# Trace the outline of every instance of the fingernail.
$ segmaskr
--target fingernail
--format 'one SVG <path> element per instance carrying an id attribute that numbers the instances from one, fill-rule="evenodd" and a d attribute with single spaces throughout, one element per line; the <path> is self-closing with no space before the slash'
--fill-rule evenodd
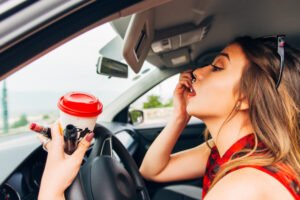
<path id="1" fill-rule="evenodd" d="M 94 135 L 93 131 L 92 133 L 89 133 L 86 137 L 86 141 L 91 142 L 94 136 Z"/>

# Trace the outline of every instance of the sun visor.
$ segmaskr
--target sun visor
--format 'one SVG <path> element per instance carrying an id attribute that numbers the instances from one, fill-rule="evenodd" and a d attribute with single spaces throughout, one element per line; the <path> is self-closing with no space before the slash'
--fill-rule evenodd
<path id="1" fill-rule="evenodd" d="M 123 52 L 123 56 L 127 63 L 133 70 L 136 74 L 139 72 L 147 56 L 151 46 L 154 36 L 154 16 L 153 9 L 133 15 L 130 21 L 129 26 L 126 32 L 124 42 Z"/>

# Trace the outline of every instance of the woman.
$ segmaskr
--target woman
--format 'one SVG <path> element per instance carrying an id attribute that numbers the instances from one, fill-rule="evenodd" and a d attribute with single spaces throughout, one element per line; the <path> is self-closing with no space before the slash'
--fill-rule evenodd
<path id="1" fill-rule="evenodd" d="M 243 37 L 235 40 L 226 47 L 214 60 L 212 64 L 195 70 L 183 72 L 174 92 L 174 115 L 167 125 L 151 146 L 146 155 L 140 168 L 140 172 L 145 178 L 155 181 L 162 182 L 184 180 L 204 176 L 203 195 L 204 200 L 229 199 L 257 200 L 264 199 L 300 199 L 300 134 L 299 130 L 300 88 L 300 52 L 285 44 L 282 37 L 276 37 L 265 39 L 253 39 L 249 37 Z M 69 158 L 54 155 L 54 141 L 47 145 L 49 152 L 39 195 L 40 199 L 46 199 L 47 195 L 46 189 L 55 195 L 56 199 L 63 198 L 63 192 L 72 181 L 79 169 L 79 164 L 90 141 L 85 139 L 84 144 Z M 195 148 L 171 155 L 172 150 L 179 136 L 189 120 L 192 115 L 202 120 L 206 125 L 211 139 Z M 51 173 L 61 174 L 67 167 L 62 163 L 67 163 L 72 170 L 60 180 L 53 177 Z M 73 159 L 76 165 L 68 161 Z M 61 142 L 57 142 L 57 145 L 63 146 Z M 52 188 L 48 186 L 55 182 Z M 60 164 L 58 168 L 53 166 Z M 53 133 L 58 135 L 54 129 Z"/>

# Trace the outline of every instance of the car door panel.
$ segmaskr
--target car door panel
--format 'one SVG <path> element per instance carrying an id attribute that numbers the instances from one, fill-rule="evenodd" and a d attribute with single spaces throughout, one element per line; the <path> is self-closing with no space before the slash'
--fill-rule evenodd
<path id="1" fill-rule="evenodd" d="M 173 153 L 190 148 L 194 147 L 204 142 L 204 139 L 203 132 L 205 128 L 205 124 L 201 122 L 198 123 L 188 124 L 183 131 L 180 136 L 174 148 Z M 142 144 L 140 144 L 145 150 L 149 150 L 148 149 L 152 143 L 160 133 L 163 130 L 164 126 L 156 126 L 158 127 L 153 127 L 145 129 L 146 128 L 136 129 L 135 129 L 138 134 L 139 134 Z"/>
<path id="2" fill-rule="evenodd" d="M 172 153 L 173 153 L 194 147 L 204 142 L 204 137 L 203 133 L 205 129 L 205 123 L 201 122 L 196 123 L 194 122 L 187 125 L 183 131 L 176 144 L 174 148 Z M 152 143 L 164 128 L 165 124 L 164 125 L 138 128 L 134 129 L 139 136 L 139 142 L 138 155 L 136 160 L 138 165 L 140 165 L 144 157 L 146 152 L 149 148 Z M 189 185 L 193 185 L 198 187 L 202 187 L 202 179 L 194 179 L 192 180 L 163 183 L 159 183 L 150 181 L 146 181 L 147 186 L 150 196 L 154 195 L 156 191 L 160 189 L 165 186 L 180 184 Z"/>

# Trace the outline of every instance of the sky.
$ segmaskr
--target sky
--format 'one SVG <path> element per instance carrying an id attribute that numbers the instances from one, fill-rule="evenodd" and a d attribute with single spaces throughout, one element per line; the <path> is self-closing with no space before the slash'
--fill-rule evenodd
<path id="1" fill-rule="evenodd" d="M 48 89 L 55 91 L 62 90 L 62 84 L 64 89 L 71 89 L 81 84 L 80 82 L 72 81 L 69 82 L 64 80 L 81 79 L 85 76 L 88 76 L 91 82 L 99 79 L 103 79 L 107 77 L 100 77 L 95 73 L 96 69 L 95 66 L 99 55 L 98 51 L 108 42 L 116 36 L 116 34 L 109 24 L 105 24 L 76 38 L 61 46 L 25 67 L 14 74 L 7 79 L 7 86 L 10 91 L 42 91 Z"/>

